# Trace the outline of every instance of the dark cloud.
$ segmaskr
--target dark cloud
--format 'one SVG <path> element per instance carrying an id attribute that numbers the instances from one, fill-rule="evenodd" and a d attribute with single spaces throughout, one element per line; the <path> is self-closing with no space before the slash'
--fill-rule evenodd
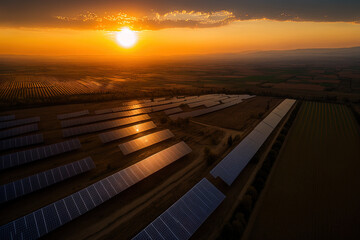
<path id="1" fill-rule="evenodd" d="M 93 29 L 115 29 L 125 24 L 130 24 L 139 29 L 155 29 L 173 27 L 207 27 L 223 25 L 235 20 L 262 19 L 305 21 L 321 21 L 332 22 L 339 21 L 360 23 L 360 0 L 240 0 L 168 0 L 125 0 L 4 0 L 0 0 L 0 26 L 13 27 L 49 27 Z M 167 18 L 168 13 L 185 10 L 187 14 L 178 14 Z M 225 11 L 232 14 L 228 16 L 221 16 L 215 15 Z M 125 14 L 128 20 L 120 18 Z M 119 19 L 110 17 L 120 15 Z M 219 21 L 212 21 L 215 17 Z M 193 16 L 187 13 L 192 12 Z"/>

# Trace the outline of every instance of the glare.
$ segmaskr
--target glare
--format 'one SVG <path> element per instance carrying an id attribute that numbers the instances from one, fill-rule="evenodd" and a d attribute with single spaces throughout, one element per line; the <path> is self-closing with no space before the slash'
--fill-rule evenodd
<path id="1" fill-rule="evenodd" d="M 119 45 L 120 45 L 125 48 L 129 48 L 133 46 L 134 46 L 138 39 L 137 37 L 137 33 L 136 32 L 129 29 L 130 28 L 124 27 L 126 28 L 122 28 L 121 31 L 116 34 L 116 39 Z"/>

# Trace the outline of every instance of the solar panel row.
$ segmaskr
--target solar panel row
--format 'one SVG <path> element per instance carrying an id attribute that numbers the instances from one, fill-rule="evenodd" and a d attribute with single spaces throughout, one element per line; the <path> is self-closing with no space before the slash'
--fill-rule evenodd
<path id="1" fill-rule="evenodd" d="M 169 109 L 164 111 L 166 115 L 169 115 L 181 112 L 183 111 L 181 108 L 177 107 L 175 108 Z"/>
<path id="2" fill-rule="evenodd" d="M 147 122 L 139 124 L 125 128 L 120 129 L 111 131 L 104 133 L 99 134 L 99 136 L 102 142 L 105 143 L 106 143 L 123 138 L 129 136 L 142 132 L 146 131 L 150 129 L 156 128 L 156 126 L 152 121 L 148 121 L 150 122 Z"/>
<path id="3" fill-rule="evenodd" d="M 0 122 L 0 129 L 8 128 L 17 126 L 22 125 L 38 122 L 40 121 L 40 117 L 33 117 L 31 118 L 21 119 L 10 121 L 4 122 Z"/>
<path id="4" fill-rule="evenodd" d="M 33 134 L 35 135 L 30 135 L 26 136 L 18 137 L 7 139 L 0 141 L 0 151 L 8 150 L 12 149 L 17 148 L 28 146 L 36 144 L 41 143 L 44 141 L 43 138 L 43 134 Z"/>
<path id="5" fill-rule="evenodd" d="M 215 210 L 225 198 L 225 195 L 222 193 L 212 184 L 205 178 L 204 178 L 198 183 L 163 213 L 133 238 L 133 240 L 154 239 L 159 239 L 170 240 L 174 239 L 185 240 L 190 238 L 196 231 Z"/>
<path id="6" fill-rule="evenodd" d="M 123 107 L 135 105 L 138 105 L 142 103 L 146 103 L 152 100 L 132 100 L 134 101 L 130 101 L 123 103 L 122 103 L 120 108 Z M 108 108 L 110 109 L 105 109 L 97 110 L 96 109 L 95 114 L 102 114 L 114 112 L 117 112 L 112 110 L 115 108 Z M 132 110 L 132 108 L 128 108 L 130 109 L 125 109 L 128 110 Z"/>
<path id="7" fill-rule="evenodd" d="M 216 101 L 210 101 L 206 103 L 205 102 L 205 107 L 208 107 L 206 108 L 211 107 L 221 104 L 219 103 L 221 102 Z"/>
<path id="8" fill-rule="evenodd" d="M 180 105 L 184 103 L 181 102 L 176 102 L 178 103 L 174 103 L 160 106 L 153 107 L 152 110 L 154 112 L 160 111 L 176 107 L 180 106 Z"/>
<path id="9" fill-rule="evenodd" d="M 295 102 L 295 100 L 286 99 L 280 104 L 261 122 L 257 125 L 253 131 L 249 134 L 218 164 L 212 169 L 210 173 L 215 177 L 219 177 L 223 180 L 229 185 L 234 181 L 270 135 L 274 129 L 289 110 Z M 281 113 L 281 116 L 277 115 Z"/>
<path id="10" fill-rule="evenodd" d="M 62 142 L 35 148 L 31 149 L 0 156 L 0 170 L 6 169 L 17 166 L 25 164 L 31 162 L 43 159 L 63 153 L 71 151 L 77 149 L 81 148 L 81 142 L 77 139 L 73 139 Z"/>
<path id="11" fill-rule="evenodd" d="M 239 97 L 235 96 L 237 97 L 232 97 L 225 99 L 221 100 L 222 103 L 226 103 L 239 99 Z"/>
<path id="12" fill-rule="evenodd" d="M 78 117 L 86 115 L 90 114 L 89 113 L 89 111 L 88 110 L 84 110 L 82 111 L 81 111 L 70 113 L 57 115 L 57 118 L 60 120 L 72 118 Z"/>
<path id="13" fill-rule="evenodd" d="M 171 120 L 176 120 L 180 118 L 185 118 L 194 117 L 217 111 L 237 104 L 242 102 L 242 100 L 237 100 L 227 103 L 218 105 L 213 107 L 208 107 L 210 108 L 196 110 L 188 112 L 181 113 L 175 114 L 169 116 Z"/>
<path id="14" fill-rule="evenodd" d="M 154 101 L 163 101 L 167 99 L 164 97 L 160 97 L 162 98 L 155 98 Z"/>
<path id="15" fill-rule="evenodd" d="M 218 99 L 220 98 L 215 98 L 211 99 L 198 102 L 188 104 L 189 107 L 192 108 L 198 107 L 201 106 L 209 107 L 214 106 L 219 104 L 219 100 Z"/>
<path id="16" fill-rule="evenodd" d="M 13 120 L 15 119 L 15 115 L 8 115 L 4 116 L 0 116 L 0 122 L 4 121 L 8 121 Z"/>
<path id="17" fill-rule="evenodd" d="M 63 128 L 68 127 L 85 124 L 96 122 L 113 119 L 126 117 L 138 115 L 147 113 L 151 112 L 151 109 L 139 109 L 135 110 L 127 111 L 122 112 L 106 114 L 102 115 L 92 116 L 74 119 L 72 119 L 61 121 L 61 125 Z"/>
<path id="18" fill-rule="evenodd" d="M 131 166 L 105 178 L 65 198 L 59 200 L 25 216 L 19 218 L 0 227 L 0 239 L 35 239 L 40 237 L 82 215 L 118 194 L 133 185 L 157 171 L 186 155 L 192 151 L 184 142 L 180 142 Z"/>
<path id="19" fill-rule="evenodd" d="M 81 126 L 71 128 L 63 129 L 62 132 L 64 137 L 68 137 L 72 136 L 79 135 L 96 132 L 121 126 L 126 125 L 137 122 L 144 121 L 150 119 L 149 115 L 145 114 L 143 115 L 136 116 L 125 118 L 109 121 Z"/>
<path id="20" fill-rule="evenodd" d="M 160 131 L 129 141 L 118 145 L 123 154 L 126 155 L 145 148 L 168 139 L 174 137 L 173 133 L 169 130 L 168 129 Z"/>
<path id="21" fill-rule="evenodd" d="M 72 177 L 91 170 L 96 167 L 91 157 L 88 157 L 81 160 L 77 161 L 58 167 L 24 178 L 18 180 L 4 185 L 0 185 L 0 204 L 17 198 L 44 188 Z"/>
<path id="22" fill-rule="evenodd" d="M 148 100 L 148 102 L 139 103 L 137 104 L 118 107 L 110 109 L 107 109 L 95 111 L 96 114 L 102 114 L 107 113 L 124 111 L 128 110 L 132 110 L 141 108 L 145 108 L 159 106 L 174 103 L 178 103 L 180 102 L 185 103 L 189 103 L 198 101 L 202 101 L 213 97 L 219 96 L 223 96 L 224 95 L 216 94 L 211 94 L 209 95 L 204 95 L 199 97 L 195 96 L 192 96 L 184 98 L 174 98 L 166 100 L 158 101 L 154 101 Z M 172 107 L 168 106 L 170 107 L 160 108 L 153 108 L 153 111 L 158 111 L 167 109 Z M 177 105 L 173 105 L 174 108 L 175 106 Z M 180 104 L 179 104 L 178 106 L 182 105 Z"/>
<path id="23" fill-rule="evenodd" d="M 38 131 L 38 124 L 36 123 L 37 124 L 33 124 L 17 127 L 15 128 L 11 128 L 6 130 L 0 131 L 0 139 L 2 139 L 16 136 L 31 132 Z"/>
<path id="24" fill-rule="evenodd" d="M 163 105 L 180 101 L 184 101 L 184 99 L 172 99 L 163 101 L 156 102 L 152 102 L 151 100 L 144 102 L 131 105 L 116 107 L 117 108 L 107 109 L 95 111 L 96 114 L 101 114 L 115 112 L 119 112 L 129 110 L 133 110 L 142 108 L 146 108 L 156 106 Z"/>

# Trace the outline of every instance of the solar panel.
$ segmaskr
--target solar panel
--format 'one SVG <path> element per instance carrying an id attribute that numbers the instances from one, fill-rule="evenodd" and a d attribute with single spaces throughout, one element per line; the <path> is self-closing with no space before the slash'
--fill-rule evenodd
<path id="1" fill-rule="evenodd" d="M 20 179 L 16 181 L 0 186 L 0 203 L 2 203 L 18 198 L 22 196 L 36 191 L 45 188 L 54 184 L 65 180 L 72 177 L 91 170 L 96 167 L 91 157 L 88 157 L 83 159 L 58 167 L 37 174 L 24 178 Z"/>
<path id="2" fill-rule="evenodd" d="M 82 111 L 81 111 L 70 113 L 57 115 L 57 118 L 60 120 L 72 118 L 78 117 L 86 115 L 90 114 L 89 113 L 89 111 L 88 110 L 84 110 Z"/>
<path id="3" fill-rule="evenodd" d="M 126 125 L 137 122 L 144 121 L 150 119 L 149 115 L 145 114 L 143 115 L 136 116 L 125 118 L 109 121 L 81 126 L 71 128 L 63 129 L 62 132 L 64 137 L 68 137 L 72 136 L 79 135 L 96 132 L 117 127 Z"/>
<path id="4" fill-rule="evenodd" d="M 13 120 L 15 119 L 15 115 L 8 115 L 4 116 L 0 116 L 0 122 L 4 121 L 8 121 Z"/>
<path id="5" fill-rule="evenodd" d="M 221 100 L 222 103 L 226 103 L 236 100 L 240 99 L 239 98 L 237 95 L 236 97 L 232 97 L 225 99 Z"/>
<path id="6" fill-rule="evenodd" d="M 31 162 L 43 159 L 63 153 L 75 150 L 81 148 L 81 142 L 77 139 L 72 139 L 66 141 L 49 145 L 22 151 L 9 154 L 0 156 L 0 170 L 6 169 L 17 166 L 25 164 Z"/>
<path id="7" fill-rule="evenodd" d="M 210 171 L 211 175 L 215 177 L 219 177 L 223 180 L 230 186 L 233 182 L 246 166 L 262 145 L 270 135 L 275 127 L 280 122 L 282 118 L 273 112 L 271 112 L 264 120 L 257 125 L 253 131 L 249 134 L 220 162 Z M 278 105 L 282 108 L 289 110 L 296 101 L 286 101 L 286 100 L 282 102 L 285 103 Z"/>
<path id="8" fill-rule="evenodd" d="M 129 101 L 121 104 L 121 108 L 120 106 L 119 109 L 125 108 L 125 110 L 132 110 L 137 108 L 132 108 L 131 106 L 141 105 L 141 104 L 150 102 L 152 100 L 132 100 L 134 101 Z M 102 114 L 106 113 L 117 112 L 117 110 L 115 110 L 119 108 L 108 108 L 110 109 L 105 109 L 97 110 L 96 109 L 95 114 Z M 118 111 L 122 111 L 124 110 L 120 110 Z M 139 108 L 141 108 L 140 106 Z"/>
<path id="9" fill-rule="evenodd" d="M 112 107 L 112 112 L 119 112 L 124 111 L 133 110 L 141 108 L 143 108 L 143 105 L 141 104 L 136 104 L 134 105 L 124 106 L 113 108 Z"/>
<path id="10" fill-rule="evenodd" d="M 271 113 L 262 121 L 265 123 L 274 128 L 275 128 L 280 121 L 281 121 L 282 117 L 281 117 L 276 114 L 272 112 L 273 113 Z"/>
<path id="11" fill-rule="evenodd" d="M 166 140 L 175 136 L 173 134 L 170 130 L 166 129 L 161 131 L 150 134 L 118 145 L 123 154 L 126 155 L 158 143 Z"/>
<path id="12" fill-rule="evenodd" d="M 107 132 L 105 133 L 99 134 L 99 136 L 102 142 L 105 143 L 106 143 L 123 138 L 129 136 L 142 132 L 146 131 L 150 129 L 156 128 L 156 126 L 152 121 L 148 121 L 150 122 L 147 122 L 139 124 L 125 128 Z"/>
<path id="13" fill-rule="evenodd" d="M 160 111 L 176 107 L 180 106 L 183 103 L 181 102 L 176 102 L 178 103 L 174 103 L 160 106 L 153 107 L 152 110 L 154 112 Z"/>
<path id="14" fill-rule="evenodd" d="M 220 104 L 216 106 L 207 108 L 205 109 L 201 109 L 188 112 L 179 113 L 175 114 L 169 116 L 171 120 L 176 120 L 180 118 L 185 118 L 194 117 L 202 115 L 213 112 L 224 109 L 228 107 L 233 106 L 237 104 L 242 102 L 242 100 L 236 100 L 231 102 L 223 104 Z"/>
<path id="15" fill-rule="evenodd" d="M 68 127 L 85 124 L 102 121 L 113 119 L 126 117 L 138 115 L 147 113 L 151 112 L 151 109 L 136 109 L 138 110 L 134 110 L 121 112 L 107 114 L 94 116 L 84 117 L 82 118 L 72 119 L 61 121 L 61 125 L 63 128 Z"/>
<path id="16" fill-rule="evenodd" d="M 38 131 L 38 124 L 29 124 L 31 125 L 19 126 L 21 127 L 11 128 L 6 130 L 0 131 L 0 139 L 2 139 L 16 136 L 31 132 Z"/>
<path id="17" fill-rule="evenodd" d="M 38 210 L 4 225 L 0 226 L 0 239 L 16 239 L 20 238 L 29 239 L 35 239 L 40 237 L 82 215 L 123 191 L 133 185 L 157 171 L 191 152 L 191 150 L 184 142 L 180 142 L 131 166 L 105 178 L 65 198 L 61 199 Z"/>
<path id="18" fill-rule="evenodd" d="M 208 101 L 203 105 L 206 105 L 204 106 L 208 108 L 209 107 L 215 106 L 220 104 L 220 102 L 216 101 Z"/>
<path id="19" fill-rule="evenodd" d="M 44 141 L 43 138 L 43 134 L 33 134 L 35 135 L 31 135 L 25 136 L 12 138 L 0 141 L 0 151 L 1 151 L 28 146 L 36 144 L 41 143 Z"/>
<path id="20" fill-rule="evenodd" d="M 225 199 L 225 195 L 222 193 L 212 184 L 205 178 L 204 178 L 198 183 L 163 213 L 158 217 L 143 230 L 134 237 L 133 240 L 148 239 L 189 239 L 214 211 L 221 203 Z"/>
<path id="21" fill-rule="evenodd" d="M 166 115 L 169 115 L 181 112 L 183 111 L 181 108 L 177 107 L 175 108 L 169 109 L 164 111 Z"/>
<path id="22" fill-rule="evenodd" d="M 22 125 L 38 122 L 40 121 L 40 117 L 33 117 L 31 118 L 21 119 L 10 121 L 4 122 L 0 122 L 0 129 L 8 128 L 17 126 Z"/>
<path id="23" fill-rule="evenodd" d="M 111 108 L 107 109 L 96 110 L 94 113 L 98 115 L 102 114 L 109 113 L 113 112 Z"/>

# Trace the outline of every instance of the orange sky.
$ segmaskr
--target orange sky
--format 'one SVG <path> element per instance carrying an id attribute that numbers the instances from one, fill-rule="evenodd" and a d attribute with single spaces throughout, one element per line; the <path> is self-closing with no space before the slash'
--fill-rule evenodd
<path id="1" fill-rule="evenodd" d="M 132 48 L 128 49 L 121 48 L 116 42 L 114 32 L 99 30 L 77 30 L 40 28 L 36 29 L 28 28 L 0 28 L 0 54 L 41 55 L 109 55 L 142 56 L 192 54 L 227 53 L 254 50 L 293 49 L 304 48 L 320 48 L 343 47 L 360 46 L 360 24 L 347 23 L 307 22 L 286 22 L 270 20 L 250 20 L 246 21 L 236 21 L 224 26 L 208 28 L 172 28 L 157 30 L 138 31 L 139 42 Z"/>

